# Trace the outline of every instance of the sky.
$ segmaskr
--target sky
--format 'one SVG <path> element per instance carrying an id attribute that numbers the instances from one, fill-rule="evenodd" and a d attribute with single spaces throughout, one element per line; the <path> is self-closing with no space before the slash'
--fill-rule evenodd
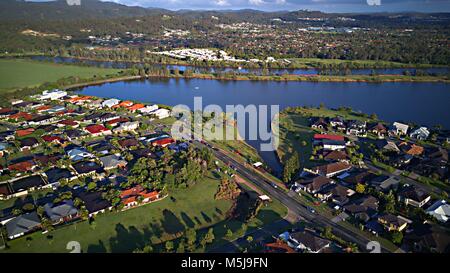
<path id="1" fill-rule="evenodd" d="M 114 2 L 134 6 L 153 7 L 164 8 L 173 10 L 186 9 L 241 9 L 248 8 L 268 11 L 283 10 L 297 10 L 301 9 L 316 10 L 327 12 L 389 12 L 410 11 L 433 12 L 450 12 L 450 0 L 101 0 L 104 1 Z M 42 2 L 47 0 L 28 0 L 31 1 L 38 1 Z M 81 1 L 79 0 L 67 0 L 70 1 Z"/>

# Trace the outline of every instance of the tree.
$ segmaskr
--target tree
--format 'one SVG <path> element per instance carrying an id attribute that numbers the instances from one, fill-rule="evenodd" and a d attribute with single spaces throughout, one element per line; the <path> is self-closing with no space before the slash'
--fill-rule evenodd
<path id="1" fill-rule="evenodd" d="M 233 233 L 231 229 L 227 229 L 225 236 L 227 239 L 231 239 L 233 237 Z"/>
<path id="2" fill-rule="evenodd" d="M 332 232 L 332 228 L 330 226 L 326 226 L 323 231 L 322 234 L 323 237 L 328 239 L 332 239 L 334 236 Z"/>
<path id="3" fill-rule="evenodd" d="M 209 244 L 213 242 L 215 238 L 214 233 L 213 227 L 212 229 L 211 227 L 202 239 L 201 242 L 202 247 L 205 247 L 207 243 L 208 244 Z"/>
<path id="4" fill-rule="evenodd" d="M 185 253 L 185 240 L 183 239 L 181 239 L 176 250 L 177 253 Z"/>
<path id="5" fill-rule="evenodd" d="M 403 240 L 403 236 L 402 232 L 396 231 L 391 233 L 391 239 L 393 243 L 398 245 L 401 244 L 402 240 Z"/>
<path id="6" fill-rule="evenodd" d="M 294 174 L 296 173 L 300 166 L 299 157 L 298 153 L 296 152 L 293 153 L 291 157 L 287 160 L 283 170 L 283 181 L 286 183 L 290 182 Z"/>
<path id="7" fill-rule="evenodd" d="M 88 183 L 87 187 L 88 191 L 90 191 L 94 190 L 97 186 L 98 185 L 94 182 L 89 182 L 91 183 Z"/>
<path id="8" fill-rule="evenodd" d="M 356 192 L 361 194 L 365 192 L 365 186 L 362 184 L 358 183 L 356 186 Z"/>
<path id="9" fill-rule="evenodd" d="M 250 245 L 252 243 L 254 239 L 253 238 L 252 236 L 247 236 L 246 240 Z"/>
<path id="10" fill-rule="evenodd" d="M 197 235 L 195 229 L 191 228 L 187 230 L 185 235 L 186 237 L 188 248 L 188 250 L 192 252 L 195 249 L 197 240 Z"/>
<path id="11" fill-rule="evenodd" d="M 170 253 L 174 249 L 174 245 L 173 241 L 168 241 L 165 243 L 165 247 L 166 251 Z"/>

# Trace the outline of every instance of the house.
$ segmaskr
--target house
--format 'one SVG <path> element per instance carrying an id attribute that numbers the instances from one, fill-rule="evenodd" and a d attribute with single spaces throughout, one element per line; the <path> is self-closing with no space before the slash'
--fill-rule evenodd
<path id="1" fill-rule="evenodd" d="M 111 108 L 114 106 L 118 105 L 120 101 L 118 99 L 112 98 L 113 99 L 109 99 L 102 102 L 102 107 L 106 107 Z"/>
<path id="2" fill-rule="evenodd" d="M 131 131 L 133 131 L 139 128 L 139 122 L 137 121 L 133 122 L 129 122 L 121 123 L 118 128 L 113 129 L 113 132 L 116 133 Z"/>
<path id="3" fill-rule="evenodd" d="M 349 163 L 349 158 L 346 152 L 345 151 L 331 150 L 333 151 L 326 152 L 324 153 L 323 158 L 325 161 L 334 161 L 345 162 Z"/>
<path id="4" fill-rule="evenodd" d="M 17 113 L 9 116 L 9 119 L 17 121 L 22 120 L 29 121 L 33 119 L 33 115 L 30 114 L 25 112 L 19 112 Z"/>
<path id="5" fill-rule="evenodd" d="M 53 135 L 45 135 L 47 136 L 42 136 L 42 139 L 46 142 L 56 144 L 64 144 L 65 141 L 64 140 L 62 137 Z"/>
<path id="6" fill-rule="evenodd" d="M 355 191 L 351 189 L 337 184 L 333 184 L 316 194 L 317 197 L 323 201 L 328 200 L 339 206 L 342 206 L 348 203 L 350 199 L 348 198 L 355 194 Z"/>
<path id="7" fill-rule="evenodd" d="M 79 126 L 79 122 L 74 120 L 68 119 L 64 119 L 66 120 L 59 121 L 57 126 L 60 127 L 64 127 L 69 126 L 73 128 L 77 128 Z"/>
<path id="8" fill-rule="evenodd" d="M 83 135 L 82 131 L 75 129 L 71 129 L 69 130 L 65 130 L 64 133 L 67 137 L 68 140 L 71 141 L 81 138 Z"/>
<path id="9" fill-rule="evenodd" d="M 90 144 L 89 145 L 89 150 L 90 148 L 93 152 L 98 153 L 104 155 L 106 155 L 110 153 L 110 151 L 116 149 L 112 144 L 107 141 L 102 140 L 102 141 Z"/>
<path id="10" fill-rule="evenodd" d="M 288 245 L 300 251 L 308 253 L 319 253 L 330 247 L 331 243 L 330 241 L 322 238 L 314 234 L 313 232 L 304 230 L 306 231 L 295 232 L 290 234 L 288 241 Z"/>
<path id="11" fill-rule="evenodd" d="M 361 198 L 350 203 L 344 206 L 344 211 L 348 212 L 350 214 L 357 219 L 358 219 L 364 222 L 368 222 L 371 219 L 377 215 L 378 211 L 379 201 L 374 197 L 369 195 Z"/>
<path id="12" fill-rule="evenodd" d="M 392 214 L 386 213 L 382 213 L 384 214 L 379 215 L 377 219 L 378 223 L 379 223 L 384 226 L 384 228 L 388 231 L 398 231 L 400 232 L 406 228 L 408 224 L 409 220 L 405 218 L 400 216 L 396 216 Z"/>
<path id="13" fill-rule="evenodd" d="M 365 137 L 366 135 L 366 130 L 367 124 L 365 121 L 357 120 L 350 120 L 352 121 L 348 121 L 347 126 L 346 133 L 347 135 L 351 135 Z"/>
<path id="14" fill-rule="evenodd" d="M 41 226 L 41 222 L 37 213 L 35 212 L 31 212 L 20 215 L 9 221 L 5 225 L 8 236 L 11 240 L 32 232 L 40 228 Z"/>
<path id="15" fill-rule="evenodd" d="M 10 183 L 2 183 L 4 184 L 0 184 L 0 200 L 4 200 L 8 199 L 13 192 L 9 184 Z"/>
<path id="16" fill-rule="evenodd" d="M 55 154 L 48 155 L 42 154 L 35 154 L 33 159 L 34 161 L 34 162 L 43 167 L 45 167 L 51 164 L 54 165 L 56 165 L 59 160 L 63 157 L 63 154 L 57 153 Z"/>
<path id="17" fill-rule="evenodd" d="M 8 152 L 10 145 L 8 143 L 4 142 L 0 142 L 0 158 L 4 156 L 4 154 Z"/>
<path id="18" fill-rule="evenodd" d="M 50 124 L 54 122 L 58 119 L 58 117 L 51 115 L 40 115 L 28 121 L 28 124 L 33 126 L 40 125 Z"/>
<path id="19" fill-rule="evenodd" d="M 381 176 L 377 176 L 370 180 L 369 184 L 379 190 L 383 192 L 388 192 L 388 191 L 397 189 L 400 182 L 400 179 L 394 176 L 380 175 Z"/>
<path id="20" fill-rule="evenodd" d="M 328 123 L 324 118 L 320 117 L 318 118 L 311 118 L 311 128 L 323 131 L 327 131 L 328 129 L 329 124 Z"/>
<path id="21" fill-rule="evenodd" d="M 74 176 L 69 170 L 56 167 L 55 167 L 45 171 L 45 175 L 47 178 L 48 183 L 55 187 L 59 186 L 60 181 L 63 180 L 70 180 L 75 177 Z"/>
<path id="22" fill-rule="evenodd" d="M 98 119 L 99 122 L 104 123 L 108 121 L 113 120 L 118 118 L 120 117 L 115 114 L 111 113 L 104 113 L 106 114 L 102 114 Z"/>
<path id="23" fill-rule="evenodd" d="M 387 135 L 388 131 L 388 130 L 385 125 L 379 122 L 378 123 L 372 124 L 371 124 L 367 127 L 369 128 L 368 131 L 373 134 L 377 136 L 380 139 L 384 138 Z"/>
<path id="24" fill-rule="evenodd" d="M 124 149 L 128 149 L 132 147 L 136 147 L 139 146 L 139 141 L 133 138 L 128 138 L 126 139 L 122 139 L 118 141 L 118 144 Z"/>
<path id="25" fill-rule="evenodd" d="M 96 99 L 98 100 L 91 101 L 87 106 L 88 108 L 93 109 L 99 109 L 103 107 L 102 102 L 103 104 L 103 99 Z"/>
<path id="26" fill-rule="evenodd" d="M 410 137 L 419 140 L 425 140 L 429 137 L 430 133 L 428 129 L 425 127 L 421 127 L 417 129 L 410 133 Z"/>
<path id="27" fill-rule="evenodd" d="M 47 203 L 43 206 L 46 216 L 49 218 L 53 225 L 55 225 L 71 221 L 78 218 L 79 217 L 79 213 L 78 209 L 74 206 L 74 204 L 72 200 L 65 200 L 60 203 L 56 204 L 51 203 Z"/>
<path id="28" fill-rule="evenodd" d="M 162 108 L 161 108 L 159 109 L 158 109 L 152 112 L 150 112 L 150 114 L 155 115 L 158 119 L 162 119 L 170 117 L 170 110 Z"/>
<path id="29" fill-rule="evenodd" d="M 405 234 L 403 241 L 403 247 L 406 246 L 408 251 L 424 253 L 450 253 L 450 236 L 447 230 L 440 225 L 432 224 L 428 224 L 416 225 L 412 232 Z"/>
<path id="30" fill-rule="evenodd" d="M 67 151 L 67 155 L 71 161 L 79 161 L 84 159 L 93 158 L 94 158 L 94 155 L 88 152 L 87 151 L 85 148 L 81 147 L 77 147 Z"/>
<path id="31" fill-rule="evenodd" d="M 426 213 L 432 216 L 442 223 L 446 223 L 450 216 L 450 205 L 444 200 L 438 200 L 426 210 Z"/>
<path id="32" fill-rule="evenodd" d="M 335 130 L 342 131 L 346 130 L 346 127 L 344 119 L 341 117 L 337 116 L 330 119 L 330 124 Z"/>
<path id="33" fill-rule="evenodd" d="M 165 147 L 175 142 L 175 140 L 169 137 L 170 138 L 164 138 L 155 140 L 151 142 L 152 147 L 153 146 L 156 146 Z"/>
<path id="34" fill-rule="evenodd" d="M 102 125 L 97 124 L 93 124 L 86 127 L 85 130 L 86 131 L 92 135 L 90 136 L 98 136 L 105 135 L 109 135 L 111 134 L 111 130 L 108 129 Z"/>
<path id="35" fill-rule="evenodd" d="M 38 140 L 36 138 L 32 137 L 26 137 L 28 138 L 24 138 L 20 140 L 19 141 L 19 145 L 20 151 L 22 151 L 29 150 L 38 146 L 39 144 Z"/>
<path id="36" fill-rule="evenodd" d="M 4 131 L 0 132 L 0 141 L 5 141 L 12 140 L 16 137 L 14 137 L 15 132 L 11 130 L 7 131 Z"/>
<path id="37" fill-rule="evenodd" d="M 342 178 L 342 183 L 349 186 L 354 187 L 358 184 L 365 184 L 373 178 L 376 175 L 371 172 L 364 169 L 355 169 L 357 170 L 351 172 L 346 176 Z"/>
<path id="38" fill-rule="evenodd" d="M 352 166 L 347 163 L 343 162 L 334 162 L 336 163 L 331 163 L 314 167 L 311 169 L 304 169 L 307 171 L 316 174 L 328 177 L 332 177 L 338 174 L 346 171 L 352 168 Z"/>
<path id="39" fill-rule="evenodd" d="M 157 200 L 160 196 L 159 197 L 159 192 L 155 191 L 150 191 L 145 189 L 140 185 L 138 185 L 134 187 L 129 189 L 124 190 L 120 193 L 120 197 L 124 206 L 125 209 L 130 208 L 139 204 L 140 203 L 142 204 Z"/>
<path id="40" fill-rule="evenodd" d="M 418 145 L 405 142 L 403 142 L 399 144 L 399 148 L 406 154 L 408 155 L 415 156 L 421 155 L 424 151 L 424 149 L 423 147 Z"/>
<path id="41" fill-rule="evenodd" d="M 127 163 L 127 161 L 126 161 L 119 156 L 117 155 L 107 155 L 109 156 L 100 157 L 99 159 L 102 163 L 104 169 L 107 170 L 113 169 L 116 168 L 122 168 L 126 167 Z"/>
<path id="42" fill-rule="evenodd" d="M 67 92 L 56 89 L 57 90 L 49 91 L 47 90 L 42 92 L 42 95 L 37 96 L 37 99 L 40 100 L 58 100 L 67 96 Z"/>
<path id="43" fill-rule="evenodd" d="M 116 125 L 121 123 L 128 122 L 129 120 L 128 118 L 124 117 L 118 117 L 118 118 L 111 120 L 107 121 L 106 124 L 112 126 L 116 126 Z"/>
<path id="44" fill-rule="evenodd" d="M 84 203 L 85 206 L 89 213 L 89 217 L 91 217 L 95 215 L 112 209 L 112 204 L 107 200 L 103 198 L 102 193 L 103 192 L 82 192 L 76 195 L 76 196 L 81 199 Z"/>
<path id="45" fill-rule="evenodd" d="M 390 128 L 390 133 L 397 136 L 403 136 L 407 135 L 407 133 L 409 126 L 405 124 L 397 122 L 394 122 L 392 125 L 391 130 Z"/>
<path id="46" fill-rule="evenodd" d="M 33 160 L 26 160 L 24 161 L 23 161 L 15 163 L 8 165 L 8 170 L 13 171 L 20 172 L 24 172 L 33 171 L 36 167 L 35 161 L 34 163 Z"/>
<path id="47" fill-rule="evenodd" d="M 409 205 L 420 208 L 426 204 L 431 198 L 431 196 L 423 190 L 415 186 L 405 186 L 399 191 L 398 196 L 399 201 L 403 201 L 406 205 Z"/>
<path id="48" fill-rule="evenodd" d="M 113 107 L 114 108 L 119 108 L 121 107 L 126 108 L 132 106 L 134 103 L 131 101 L 123 101 Z"/>
<path id="49" fill-rule="evenodd" d="M 144 107 L 139 109 L 139 113 L 140 112 L 144 114 L 147 114 L 156 110 L 159 109 L 158 105 L 154 104 L 155 105 L 148 105 Z"/>
<path id="50" fill-rule="evenodd" d="M 375 143 L 375 144 L 378 149 L 381 150 L 389 152 L 399 153 L 400 151 L 400 150 L 396 144 L 394 143 L 396 142 L 385 140 L 380 140 Z"/>
<path id="51" fill-rule="evenodd" d="M 27 128 L 25 129 L 17 130 L 16 133 L 17 136 L 20 137 L 26 136 L 31 134 L 36 130 L 33 128 Z"/>
<path id="52" fill-rule="evenodd" d="M 46 187 L 46 183 L 45 182 L 40 175 L 32 175 L 34 176 L 30 176 L 16 180 L 12 182 L 11 183 L 11 187 L 15 196 L 18 196 L 25 195 L 32 191 Z"/>
<path id="53" fill-rule="evenodd" d="M 98 164 L 98 163 L 91 161 L 82 161 L 72 165 L 78 175 L 83 177 L 86 176 L 94 176 L 103 173 L 104 171 L 103 167 Z"/>
<path id="54" fill-rule="evenodd" d="M 132 111 L 130 112 L 135 112 L 145 107 L 145 105 L 143 104 L 135 104 L 133 105 L 132 105 L 128 107 L 127 106 L 127 110 Z"/>
<path id="55" fill-rule="evenodd" d="M 297 189 L 302 190 L 309 193 L 314 194 L 322 190 L 326 187 L 334 183 L 332 180 L 326 177 L 322 176 L 316 176 L 316 177 L 309 179 L 302 179 L 295 182 L 294 185 Z"/>
<path id="56" fill-rule="evenodd" d="M 86 123 L 94 123 L 98 121 L 103 114 L 98 112 L 94 112 L 94 113 L 87 115 L 83 117 L 83 122 Z"/>

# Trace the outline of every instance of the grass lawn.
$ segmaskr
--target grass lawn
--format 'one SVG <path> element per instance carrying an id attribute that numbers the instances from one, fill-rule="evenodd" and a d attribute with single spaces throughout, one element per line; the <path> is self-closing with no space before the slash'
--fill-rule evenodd
<path id="1" fill-rule="evenodd" d="M 54 238 L 48 239 L 47 234 L 43 235 L 39 232 L 8 242 L 9 247 L 8 252 L 68 252 L 65 245 L 71 241 L 79 241 L 83 252 L 130 252 L 150 242 L 156 244 L 174 238 L 188 227 L 192 227 L 198 229 L 210 226 L 224 220 L 225 213 L 231 206 L 231 201 L 214 201 L 214 195 L 220 182 L 210 177 L 190 188 L 177 190 L 170 195 L 175 201 L 168 197 L 160 201 L 123 212 L 114 212 L 96 216 L 95 225 L 91 225 L 86 221 L 59 228 L 49 234 Z"/>
<path id="2" fill-rule="evenodd" d="M 0 60 L 0 91 L 11 91 L 20 88 L 37 86 L 46 82 L 55 82 L 62 78 L 71 76 L 83 78 L 92 78 L 94 75 L 103 76 L 116 73 L 121 70 L 115 69 L 107 69 L 92 67 L 86 67 L 70 65 L 66 65 L 47 63 L 41 63 L 29 60 Z"/>

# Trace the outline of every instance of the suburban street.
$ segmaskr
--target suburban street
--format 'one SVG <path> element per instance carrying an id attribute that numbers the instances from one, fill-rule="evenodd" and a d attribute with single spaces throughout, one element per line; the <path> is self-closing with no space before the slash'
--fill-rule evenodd
<path id="1" fill-rule="evenodd" d="M 367 245 L 371 240 L 362 235 L 347 229 L 333 222 L 329 219 L 320 215 L 310 212 L 307 207 L 300 203 L 295 198 L 291 197 L 285 192 L 272 186 L 271 182 L 258 173 L 227 155 L 223 152 L 219 150 L 214 150 L 215 156 L 225 163 L 233 165 L 236 169 L 238 174 L 245 179 L 253 183 L 263 190 L 268 193 L 270 197 L 278 200 L 302 220 L 313 225 L 325 227 L 328 226 L 332 227 L 334 234 L 339 237 L 347 241 L 355 243 L 360 249 L 362 251 L 366 250 Z M 390 252 L 389 250 L 381 245 L 382 252 Z"/>

